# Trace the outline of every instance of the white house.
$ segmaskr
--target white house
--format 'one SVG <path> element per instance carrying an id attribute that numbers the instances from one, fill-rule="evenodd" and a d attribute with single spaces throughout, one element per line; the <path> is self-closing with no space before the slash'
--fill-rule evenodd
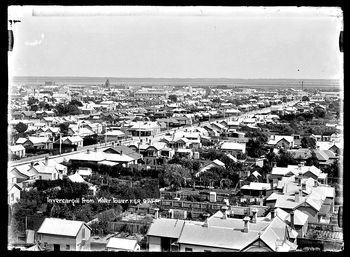
<path id="1" fill-rule="evenodd" d="M 78 221 L 55 218 L 45 218 L 38 231 L 37 232 L 38 241 L 40 244 L 40 246 L 47 250 L 62 251 L 90 251 L 90 243 L 91 229 L 86 223 L 82 221 Z"/>
<path id="2" fill-rule="evenodd" d="M 12 184 L 8 184 L 8 204 L 11 205 L 17 202 L 20 198 L 20 194 L 22 190 L 22 189 L 18 184 L 14 184 L 10 183 Z"/>
<path id="3" fill-rule="evenodd" d="M 220 148 L 223 152 L 232 154 L 241 152 L 241 153 L 245 154 L 246 150 L 246 144 L 244 143 L 228 142 L 224 142 L 221 146 Z"/>
<path id="4" fill-rule="evenodd" d="M 25 157 L 25 147 L 24 149 L 23 145 L 11 145 L 13 146 L 9 146 L 9 149 L 10 153 L 16 155 L 21 158 L 24 157 Z"/>
<path id="5" fill-rule="evenodd" d="M 136 239 L 118 238 L 110 238 L 107 243 L 106 247 L 107 251 L 126 252 L 136 252 L 140 251 L 140 247 Z"/>

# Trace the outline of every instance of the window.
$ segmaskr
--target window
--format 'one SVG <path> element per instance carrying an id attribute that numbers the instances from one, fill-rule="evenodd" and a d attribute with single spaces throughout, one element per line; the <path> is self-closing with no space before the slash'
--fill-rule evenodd
<path id="1" fill-rule="evenodd" d="M 213 252 L 210 250 L 204 250 L 204 252 Z"/>
<path id="2" fill-rule="evenodd" d="M 70 250 L 70 245 L 66 245 L 66 250 Z"/>
<path id="3" fill-rule="evenodd" d="M 192 248 L 187 248 L 186 246 L 185 251 L 186 252 L 192 252 L 193 251 Z"/>
<path id="4" fill-rule="evenodd" d="M 82 231 L 82 238 L 85 239 L 85 228 L 83 228 Z"/>
<path id="5" fill-rule="evenodd" d="M 14 201 L 14 193 L 11 193 L 11 201 Z"/>

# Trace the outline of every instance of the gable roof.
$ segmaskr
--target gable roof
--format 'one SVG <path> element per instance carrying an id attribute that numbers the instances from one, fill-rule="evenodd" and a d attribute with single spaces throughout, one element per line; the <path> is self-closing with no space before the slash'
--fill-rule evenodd
<path id="1" fill-rule="evenodd" d="M 252 190 L 267 190 L 271 188 L 271 187 L 270 183 L 262 183 L 254 182 L 250 182 L 250 184 L 249 185 L 245 185 L 241 187 L 241 189 Z"/>
<path id="2" fill-rule="evenodd" d="M 55 218 L 45 218 L 45 219 L 41 225 L 37 233 L 55 235 L 67 236 L 72 237 L 76 237 L 82 226 L 85 225 L 88 229 L 92 229 L 82 221 L 76 221 L 63 219 Z"/>
<path id="3" fill-rule="evenodd" d="M 9 145 L 9 150 L 12 152 L 21 151 L 26 149 L 22 146 L 24 145 L 11 145 L 10 147 Z"/>
<path id="4" fill-rule="evenodd" d="M 77 173 L 74 174 L 67 177 L 73 182 L 80 183 L 86 183 L 86 181 Z"/>
<path id="5" fill-rule="evenodd" d="M 114 237 L 109 239 L 106 245 L 107 248 L 111 248 L 124 250 L 131 251 L 135 250 L 135 249 L 137 245 L 137 241 L 136 239 L 118 238 Z"/>
<path id="6" fill-rule="evenodd" d="M 225 142 L 221 145 L 220 149 L 225 150 L 245 150 L 246 146 L 246 144 L 244 143 L 229 142 Z"/>
<path id="7" fill-rule="evenodd" d="M 154 219 L 147 233 L 147 236 L 155 236 L 162 237 L 175 238 L 179 238 L 181 231 L 185 221 L 184 220 L 180 220 L 170 219 L 158 218 L 160 219 Z"/>
<path id="8" fill-rule="evenodd" d="M 244 233 L 240 230 L 236 230 L 229 228 L 217 227 L 213 227 L 209 225 L 208 227 L 204 227 L 200 225 L 197 225 L 185 223 L 181 234 L 178 240 L 178 243 L 207 246 L 220 248 L 237 250 L 241 250 L 259 238 L 258 231 L 248 231 L 248 233 Z"/>

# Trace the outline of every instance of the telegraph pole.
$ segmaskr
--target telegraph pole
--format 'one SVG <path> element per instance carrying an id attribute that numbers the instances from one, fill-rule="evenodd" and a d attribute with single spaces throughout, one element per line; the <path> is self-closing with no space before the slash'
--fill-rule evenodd
<path id="1" fill-rule="evenodd" d="M 61 149 L 62 139 L 61 135 L 62 137 L 62 133 L 60 133 L 60 143 L 59 152 L 61 156 Z"/>

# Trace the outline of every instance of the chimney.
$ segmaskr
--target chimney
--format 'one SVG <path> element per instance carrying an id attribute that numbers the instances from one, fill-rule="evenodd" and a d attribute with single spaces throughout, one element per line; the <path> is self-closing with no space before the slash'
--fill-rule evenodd
<path id="1" fill-rule="evenodd" d="M 299 202 L 300 200 L 300 192 L 298 193 L 297 191 L 295 194 L 295 200 L 294 198 L 295 202 Z"/>
<path id="2" fill-rule="evenodd" d="M 31 161 L 30 166 L 31 167 L 35 166 L 34 165 L 34 161 Z"/>
<path id="3" fill-rule="evenodd" d="M 275 208 L 272 208 L 271 211 L 271 220 L 275 218 Z"/>
<path id="4" fill-rule="evenodd" d="M 302 184 L 302 190 L 306 190 L 306 183 L 304 181 Z"/>
<path id="5" fill-rule="evenodd" d="M 97 152 L 97 147 L 94 147 L 94 152 Z"/>
<path id="6" fill-rule="evenodd" d="M 227 211 L 228 207 L 225 205 L 226 206 L 222 206 L 221 210 L 223 214 L 222 220 L 223 219 L 227 219 Z"/>
<path id="7" fill-rule="evenodd" d="M 294 211 L 291 211 L 290 214 L 290 226 L 293 230 L 294 228 Z"/>
<path id="8" fill-rule="evenodd" d="M 257 219 L 257 214 L 258 210 L 255 208 L 252 209 L 253 217 L 251 221 L 252 223 L 256 223 Z"/>
<path id="9" fill-rule="evenodd" d="M 85 153 L 90 154 L 90 149 L 87 149 L 87 152 Z"/>
<path id="10" fill-rule="evenodd" d="M 318 185 L 318 181 L 316 180 L 314 180 L 314 187 L 317 187 Z"/>
<path id="11" fill-rule="evenodd" d="M 169 210 L 171 220 L 172 219 L 174 219 L 174 211 L 172 208 L 171 210 Z"/>
<path id="12" fill-rule="evenodd" d="M 275 162 L 271 163 L 273 164 L 273 167 L 277 167 L 277 163 Z"/>
<path id="13" fill-rule="evenodd" d="M 208 219 L 207 217 L 202 225 L 204 227 L 209 227 L 209 224 Z"/>
<path id="14" fill-rule="evenodd" d="M 123 151 L 121 149 L 120 154 L 121 155 L 123 155 Z"/>
<path id="15" fill-rule="evenodd" d="M 159 217 L 159 208 L 154 208 L 155 212 L 155 219 L 158 219 Z"/>
<path id="16" fill-rule="evenodd" d="M 250 219 L 248 216 L 245 216 L 243 219 L 244 223 L 244 227 L 243 231 L 244 233 L 248 233 L 248 223 Z"/>
<path id="17" fill-rule="evenodd" d="M 45 156 L 45 166 L 48 166 L 48 156 Z"/>

